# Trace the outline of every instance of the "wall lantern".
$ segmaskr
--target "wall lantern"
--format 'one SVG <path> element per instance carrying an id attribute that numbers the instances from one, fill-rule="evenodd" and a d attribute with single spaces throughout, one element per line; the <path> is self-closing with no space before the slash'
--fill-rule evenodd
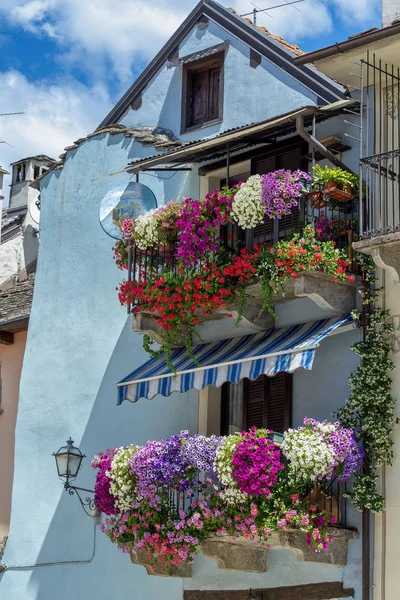
<path id="1" fill-rule="evenodd" d="M 59 478 L 64 482 L 64 488 L 71 495 L 75 494 L 78 498 L 83 509 L 87 515 L 94 518 L 98 516 L 98 513 L 95 507 L 93 498 L 87 497 L 83 499 L 79 492 L 85 492 L 93 494 L 95 491 L 74 486 L 69 483 L 76 478 L 80 469 L 82 461 L 86 457 L 79 448 L 74 446 L 74 441 L 70 438 L 66 441 L 66 446 L 62 446 L 57 452 L 53 453 L 56 463 Z"/>

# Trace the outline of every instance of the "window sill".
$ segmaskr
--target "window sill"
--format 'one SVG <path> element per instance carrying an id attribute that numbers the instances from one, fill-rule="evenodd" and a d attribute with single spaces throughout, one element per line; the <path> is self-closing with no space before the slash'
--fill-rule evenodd
<path id="1" fill-rule="evenodd" d="M 215 119 L 211 121 L 208 121 L 198 125 L 194 125 L 181 130 L 181 135 L 185 134 L 186 133 L 190 133 L 193 131 L 197 131 L 210 127 L 214 125 L 221 124 L 223 121 L 222 116 L 221 118 Z"/>

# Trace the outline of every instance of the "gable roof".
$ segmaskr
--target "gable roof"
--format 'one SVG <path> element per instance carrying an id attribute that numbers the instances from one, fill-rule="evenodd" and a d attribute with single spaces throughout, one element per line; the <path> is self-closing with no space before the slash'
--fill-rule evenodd
<path id="1" fill-rule="evenodd" d="M 162 66 L 176 51 L 180 43 L 193 28 L 199 22 L 206 26 L 210 19 L 242 41 L 248 46 L 272 62 L 312 91 L 318 96 L 318 104 L 327 104 L 343 98 L 346 89 L 316 70 L 306 65 L 297 66 L 292 60 L 301 51 L 295 46 L 289 44 L 278 36 L 274 36 L 264 28 L 253 25 L 250 21 L 239 16 L 235 11 L 222 6 L 214 0 L 201 0 L 164 46 L 144 70 L 134 83 L 100 124 L 99 128 L 118 122 L 130 105 L 139 95 Z"/>

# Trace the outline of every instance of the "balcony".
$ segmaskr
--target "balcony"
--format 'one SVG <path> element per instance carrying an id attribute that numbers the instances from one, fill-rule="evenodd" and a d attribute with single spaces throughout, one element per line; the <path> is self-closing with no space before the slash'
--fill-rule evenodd
<path id="1" fill-rule="evenodd" d="M 361 223 L 360 240 L 352 244 L 355 250 L 371 255 L 378 266 L 388 270 L 392 277 L 394 283 L 399 283 L 400 279 L 400 148 L 388 151 L 361 159 L 365 188 Z"/>
<path id="2" fill-rule="evenodd" d="M 357 530 L 348 525 L 348 512 L 350 501 L 345 497 L 351 487 L 345 483 L 341 483 L 333 477 L 307 485 L 305 489 L 303 484 L 298 483 L 304 490 L 303 498 L 314 504 L 333 518 L 337 523 L 330 527 L 328 533 L 332 539 L 327 550 L 317 553 L 307 542 L 306 534 L 298 528 L 288 527 L 278 531 L 273 531 L 268 538 L 268 549 L 261 543 L 256 543 L 240 536 L 232 537 L 227 534 L 209 535 L 206 540 L 202 542 L 200 552 L 207 557 L 215 560 L 220 570 L 229 570 L 253 573 L 264 573 L 268 571 L 268 553 L 270 549 L 292 550 L 298 562 L 320 563 L 344 568 L 347 564 L 348 548 L 349 541 L 359 538 Z M 192 577 L 192 568 L 189 564 L 170 565 L 168 569 L 154 564 L 147 552 L 132 552 L 128 545 L 126 549 L 130 554 L 131 562 L 136 565 L 144 566 L 149 575 L 188 578 Z M 190 502 L 180 494 L 172 490 L 170 494 L 171 499 L 170 506 L 171 517 L 176 520 L 180 510 L 187 510 Z"/>
<path id="3" fill-rule="evenodd" d="M 363 149 L 364 155 L 360 161 L 363 183 L 363 201 L 360 216 L 360 239 L 353 244 L 355 250 L 370 255 L 378 266 L 388 271 L 394 283 L 400 283 L 400 141 L 399 137 L 400 99 L 399 89 L 400 75 L 398 60 L 393 64 L 389 64 L 373 52 L 363 64 L 363 79 L 368 90 L 364 95 L 364 103 L 362 109 L 365 118 L 361 118 L 361 134 L 364 141 Z M 369 131 L 372 122 L 374 130 Z"/>
<path id="4" fill-rule="evenodd" d="M 291 214 L 280 219 L 265 219 L 261 225 L 245 230 L 233 223 L 226 225 L 221 232 L 224 261 L 227 262 L 244 250 L 251 251 L 254 245 L 270 247 L 283 240 L 290 240 L 294 234 L 301 234 L 305 226 L 310 225 L 315 226 L 315 243 L 330 241 L 346 255 L 348 263 L 346 269 L 352 281 L 337 281 L 322 270 L 316 269 L 301 272 L 294 278 L 286 280 L 280 289 L 271 299 L 271 307 L 299 298 L 309 298 L 329 316 L 351 312 L 356 307 L 357 268 L 354 262 L 353 242 L 359 239 L 358 200 L 354 199 L 343 203 L 334 201 L 323 195 L 322 189 L 302 195 L 298 205 Z M 204 325 L 201 329 L 201 336 L 204 341 L 209 341 L 217 329 L 222 332 L 228 314 L 236 320 L 241 313 L 240 325 L 235 328 L 235 336 L 264 330 L 275 327 L 272 312 L 263 311 L 263 297 L 260 283 L 254 280 L 246 287 L 247 301 L 242 308 L 234 304 L 228 307 L 215 310 L 208 316 L 199 315 L 199 325 Z M 130 279 L 146 283 L 155 273 L 161 276 L 168 272 L 177 272 L 176 242 L 161 245 L 156 248 L 141 250 L 136 246 L 132 247 Z M 164 334 L 156 319 L 158 315 L 136 301 L 130 308 L 133 313 L 133 331 L 147 334 L 159 343 L 163 343 Z M 205 268 L 205 261 L 200 260 L 196 268 L 200 274 Z M 176 345 L 184 345 L 185 332 L 182 328 L 182 344 L 177 341 Z"/>

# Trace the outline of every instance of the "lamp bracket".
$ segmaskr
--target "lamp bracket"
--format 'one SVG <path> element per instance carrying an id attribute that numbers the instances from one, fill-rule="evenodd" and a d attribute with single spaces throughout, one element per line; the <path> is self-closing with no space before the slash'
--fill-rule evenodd
<path id="1" fill-rule="evenodd" d="M 89 517 L 94 518 L 99 518 L 99 513 L 96 508 L 93 497 L 89 497 L 83 498 L 79 492 L 87 492 L 93 494 L 95 491 L 84 488 L 73 486 L 68 483 L 66 483 L 64 487 L 70 496 L 76 495 L 84 511 Z"/>

